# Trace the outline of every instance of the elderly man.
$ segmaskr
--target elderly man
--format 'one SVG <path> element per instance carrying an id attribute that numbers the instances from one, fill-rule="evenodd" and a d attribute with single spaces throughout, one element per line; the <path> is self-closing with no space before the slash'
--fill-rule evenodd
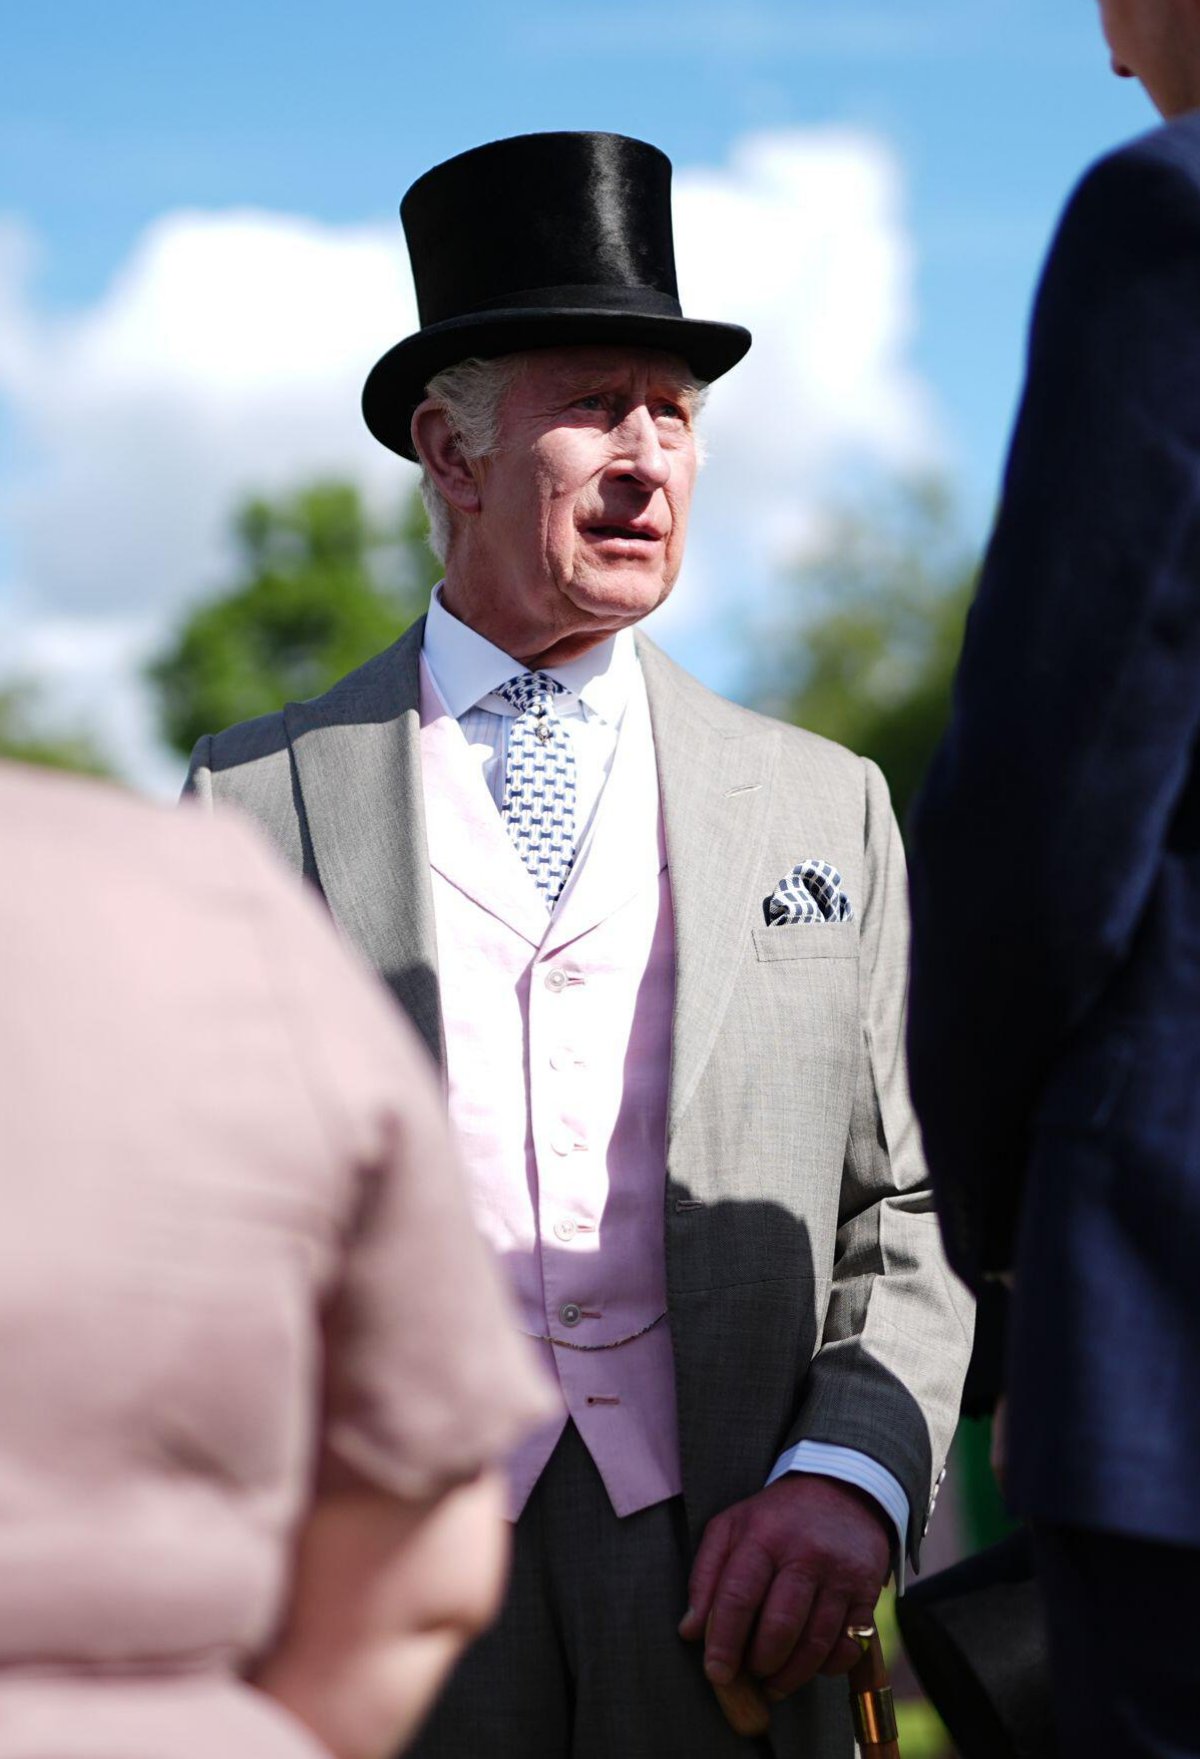
<path id="1" fill-rule="evenodd" d="M 188 784 L 202 799 L 249 808 L 384 973 L 441 1061 L 484 1232 L 505 1259 L 523 1316 L 561 1391 L 559 1416 L 510 1463 L 517 1552 L 506 1614 L 462 1669 L 421 1744 L 422 1754 L 649 1759 L 763 1752 L 848 1753 L 846 1627 L 870 1616 L 893 1555 L 915 1558 L 955 1414 L 969 1326 L 967 1301 L 946 1274 L 906 1093 L 901 1044 L 907 955 L 904 863 L 879 772 L 842 750 L 716 699 L 632 630 L 668 596 L 680 569 L 698 460 L 696 425 L 704 384 L 736 364 L 750 343 L 741 328 L 683 318 L 676 295 L 666 158 L 617 135 L 557 134 L 493 143 L 434 169 L 403 203 L 423 326 L 375 366 L 363 397 L 367 422 L 383 444 L 418 460 L 445 576 L 424 622 L 321 699 L 200 742 Z M 734 1733 L 713 1696 L 745 1668 L 776 1703 L 769 1736 Z"/>

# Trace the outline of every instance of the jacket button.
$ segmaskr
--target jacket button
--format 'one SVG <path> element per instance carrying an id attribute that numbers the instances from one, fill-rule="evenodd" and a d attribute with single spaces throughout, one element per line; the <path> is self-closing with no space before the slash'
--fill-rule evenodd
<path id="1" fill-rule="evenodd" d="M 555 1223 L 553 1231 L 555 1235 L 560 1241 L 569 1242 L 576 1234 L 576 1223 L 568 1217 Z"/>
<path id="2" fill-rule="evenodd" d="M 558 1316 L 562 1324 L 570 1328 L 575 1326 L 580 1322 L 582 1315 L 580 1306 L 573 1302 L 568 1302 L 560 1306 Z"/>
<path id="3" fill-rule="evenodd" d="M 553 992 L 560 992 L 565 988 L 567 981 L 566 973 L 560 969 L 554 968 L 549 971 L 544 980 L 546 988 Z"/>

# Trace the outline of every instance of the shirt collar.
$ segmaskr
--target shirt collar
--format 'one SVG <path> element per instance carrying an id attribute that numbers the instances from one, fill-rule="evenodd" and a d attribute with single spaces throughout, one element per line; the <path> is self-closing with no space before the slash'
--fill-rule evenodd
<path id="1" fill-rule="evenodd" d="M 444 608 L 440 582 L 433 592 L 424 631 L 423 653 L 434 682 L 452 718 L 459 719 L 504 683 L 528 669 Z M 631 629 L 624 629 L 574 660 L 544 669 L 604 721 L 617 726 L 622 718 L 638 663 Z"/>

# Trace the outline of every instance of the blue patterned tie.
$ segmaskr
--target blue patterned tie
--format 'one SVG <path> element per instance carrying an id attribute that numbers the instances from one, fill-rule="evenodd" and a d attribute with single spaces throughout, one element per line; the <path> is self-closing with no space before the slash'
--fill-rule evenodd
<path id="1" fill-rule="evenodd" d="M 576 770 L 574 753 L 566 727 L 553 712 L 551 698 L 566 688 L 543 671 L 523 674 L 497 687 L 495 692 L 518 711 L 509 735 L 502 816 L 515 847 L 551 911 L 559 899 L 574 860 L 576 828 Z"/>

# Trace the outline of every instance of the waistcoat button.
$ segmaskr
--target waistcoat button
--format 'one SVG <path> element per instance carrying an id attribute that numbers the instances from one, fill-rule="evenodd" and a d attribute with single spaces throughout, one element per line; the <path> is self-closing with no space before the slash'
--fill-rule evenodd
<path id="1" fill-rule="evenodd" d="M 552 992 L 559 992 L 565 988 L 567 981 L 566 974 L 560 969 L 556 968 L 549 971 L 545 978 L 545 987 Z"/>
<path id="2" fill-rule="evenodd" d="M 569 1218 L 558 1221 L 554 1226 L 554 1234 L 561 1241 L 570 1241 L 576 1234 L 576 1223 Z"/>
<path id="3" fill-rule="evenodd" d="M 574 1327 L 580 1322 L 582 1315 L 579 1305 L 573 1302 L 567 1302 L 560 1307 L 558 1316 L 563 1326 Z"/>

